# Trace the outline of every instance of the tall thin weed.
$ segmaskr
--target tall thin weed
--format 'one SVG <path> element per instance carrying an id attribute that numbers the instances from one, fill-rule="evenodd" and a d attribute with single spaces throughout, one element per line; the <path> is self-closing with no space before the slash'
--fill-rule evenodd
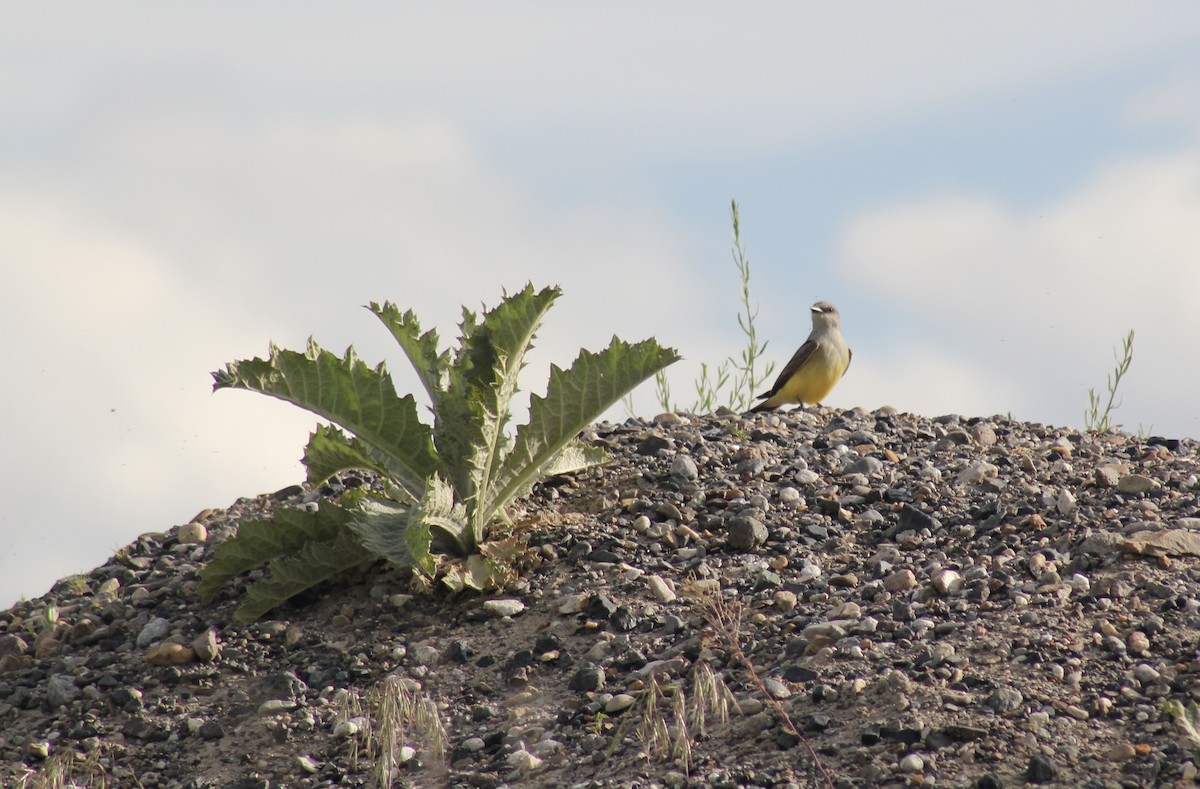
<path id="1" fill-rule="evenodd" d="M 1114 350 L 1116 365 L 1106 378 L 1108 398 L 1102 410 L 1100 405 L 1102 398 L 1093 388 L 1088 391 L 1088 405 L 1084 413 L 1084 421 L 1085 429 L 1090 432 L 1104 432 L 1115 427 L 1120 428 L 1120 424 L 1114 424 L 1110 414 L 1122 404 L 1117 399 L 1117 392 L 1120 382 L 1128 371 L 1132 361 L 1133 351 L 1134 330 L 1131 329 L 1124 339 L 1120 355 Z"/>
<path id="2" fill-rule="evenodd" d="M 664 411 L 682 411 L 699 414 L 710 413 L 723 405 L 738 413 L 746 410 L 754 400 L 754 394 L 770 377 L 774 369 L 774 363 L 762 363 L 768 343 L 759 341 L 756 324 L 759 306 L 753 303 L 750 294 L 751 269 L 750 258 L 740 232 L 740 214 L 737 200 L 732 200 L 731 205 L 732 239 L 732 255 L 739 279 L 739 311 L 737 315 L 738 326 L 744 338 L 744 345 L 737 357 L 731 356 L 714 366 L 702 361 L 699 376 L 693 383 L 695 398 L 690 405 L 683 405 L 673 400 L 669 380 L 661 369 L 655 376 L 656 392 L 659 406 Z M 632 414 L 632 402 L 626 398 L 625 407 Z"/>

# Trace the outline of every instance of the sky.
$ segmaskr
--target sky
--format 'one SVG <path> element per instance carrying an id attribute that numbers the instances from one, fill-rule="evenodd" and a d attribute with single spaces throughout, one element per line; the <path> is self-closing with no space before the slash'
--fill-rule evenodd
<path id="1" fill-rule="evenodd" d="M 669 371 L 675 399 L 686 405 L 699 367 L 740 352 L 738 281 L 730 253 L 729 200 L 739 201 L 759 334 L 780 367 L 810 331 L 809 304 L 825 298 L 838 304 L 855 361 L 825 405 L 1014 418 L 1080 430 L 1089 388 L 1102 392 L 1122 338 L 1135 329 L 1134 356 L 1113 418 L 1133 432 L 1200 438 L 1200 4 L 1060 1 L 1000 3 L 910 2 L 614 3 L 205 3 L 26 4 L 8 11 L 0 37 L 0 399 L 8 424 L 0 464 L 0 605 L 45 594 L 57 579 L 98 566 L 141 533 L 167 530 L 200 512 L 302 481 L 301 451 L 316 420 L 304 410 L 251 392 L 211 391 L 211 371 L 279 345 L 300 350 L 309 336 L 340 354 L 351 343 L 370 364 L 386 359 L 402 391 L 420 389 L 397 346 L 363 304 L 391 299 L 452 339 L 462 306 L 491 305 L 526 282 L 563 287 L 525 372 L 528 388 L 543 388 L 550 362 L 567 365 L 579 348 L 654 336 L 686 357 Z M 639 415 L 660 411 L 650 384 L 634 394 Z"/>

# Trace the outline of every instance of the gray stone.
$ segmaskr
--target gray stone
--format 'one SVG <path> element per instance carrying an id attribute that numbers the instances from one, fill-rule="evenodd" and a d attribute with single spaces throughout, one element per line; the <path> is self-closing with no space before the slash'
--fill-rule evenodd
<path id="1" fill-rule="evenodd" d="M 695 480 L 698 476 L 698 471 L 696 463 L 691 456 L 684 454 L 677 454 L 674 458 L 671 465 L 671 474 L 679 476 L 687 480 Z"/>
<path id="2" fill-rule="evenodd" d="M 80 689 L 76 686 L 74 676 L 67 674 L 55 674 L 50 677 L 46 686 L 46 698 L 51 709 L 57 709 L 69 703 L 79 697 Z"/>
<path id="3" fill-rule="evenodd" d="M 765 542 L 768 536 L 768 531 L 765 525 L 754 517 L 738 516 L 730 519 L 727 526 L 729 545 L 737 551 L 750 551 Z"/>
<path id="4" fill-rule="evenodd" d="M 1015 689 L 1007 687 L 999 687 L 987 699 L 987 705 L 1001 715 L 1012 715 L 1019 711 L 1022 707 L 1024 699 L 1022 694 Z"/>
<path id="5" fill-rule="evenodd" d="M 1117 485 L 1118 492 L 1135 495 L 1147 493 L 1160 487 L 1160 483 L 1158 481 L 1141 474 L 1129 474 L 1120 478 Z"/>
<path id="6" fill-rule="evenodd" d="M 137 637 L 135 643 L 138 648 L 145 648 L 165 638 L 171 632 L 171 623 L 166 619 L 160 617 L 156 617 L 149 622 L 142 628 Z"/>

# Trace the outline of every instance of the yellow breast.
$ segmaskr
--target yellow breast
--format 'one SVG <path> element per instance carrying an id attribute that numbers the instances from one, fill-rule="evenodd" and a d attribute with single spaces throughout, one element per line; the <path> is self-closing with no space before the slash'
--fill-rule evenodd
<path id="1" fill-rule="evenodd" d="M 819 346 L 816 351 L 770 400 L 772 406 L 787 403 L 821 403 L 844 374 L 849 362 L 848 358 L 837 353 L 836 349 Z"/>

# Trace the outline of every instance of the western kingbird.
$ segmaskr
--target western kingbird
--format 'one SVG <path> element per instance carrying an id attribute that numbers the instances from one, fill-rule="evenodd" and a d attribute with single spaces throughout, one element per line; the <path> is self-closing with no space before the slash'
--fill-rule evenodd
<path id="1" fill-rule="evenodd" d="M 820 301 L 811 307 L 813 328 L 806 341 L 795 353 L 769 391 L 757 397 L 766 399 L 751 409 L 749 413 L 775 409 L 786 404 L 820 403 L 845 373 L 851 361 L 852 353 L 840 331 L 840 314 L 832 302 Z"/>

